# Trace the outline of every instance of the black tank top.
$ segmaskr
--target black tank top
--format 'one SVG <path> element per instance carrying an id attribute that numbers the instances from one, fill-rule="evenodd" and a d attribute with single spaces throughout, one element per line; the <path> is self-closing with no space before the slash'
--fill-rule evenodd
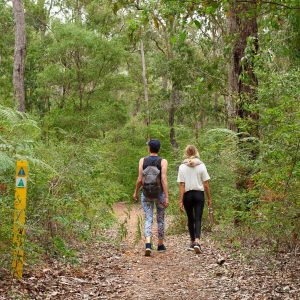
<path id="1" fill-rule="evenodd" d="M 143 170 L 144 170 L 149 166 L 156 166 L 161 172 L 161 164 L 162 158 L 159 156 L 149 156 L 144 158 L 143 166 Z"/>
<path id="2" fill-rule="evenodd" d="M 160 171 L 160 172 L 159 176 L 161 180 L 161 164 L 162 158 L 159 156 L 149 156 L 144 158 L 143 166 L 143 170 L 144 170 L 149 166 L 156 166 Z"/>

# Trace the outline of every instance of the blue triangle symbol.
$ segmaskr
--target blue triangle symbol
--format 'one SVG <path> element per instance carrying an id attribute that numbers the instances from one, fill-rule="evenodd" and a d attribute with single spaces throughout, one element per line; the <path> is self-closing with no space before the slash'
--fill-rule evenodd
<path id="1" fill-rule="evenodd" d="M 18 176 L 25 176 L 26 175 L 24 170 L 25 169 L 21 168 L 18 173 Z"/>

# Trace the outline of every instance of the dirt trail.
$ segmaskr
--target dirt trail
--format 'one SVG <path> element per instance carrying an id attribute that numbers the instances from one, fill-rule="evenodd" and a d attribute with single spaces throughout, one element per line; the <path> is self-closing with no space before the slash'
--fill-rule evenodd
<path id="1" fill-rule="evenodd" d="M 139 220 L 143 220 L 143 213 L 141 207 L 140 207 L 136 205 L 128 205 L 124 202 L 118 202 L 120 203 L 116 203 L 113 207 L 113 210 L 116 216 L 118 221 L 121 225 L 125 223 L 126 229 L 126 236 L 123 237 L 123 243 L 127 245 L 126 246 L 131 248 L 135 246 L 139 241 L 140 239 L 137 235 L 138 230 L 142 230 L 141 225 L 143 224 L 139 224 Z"/>
<path id="2" fill-rule="evenodd" d="M 161 254 L 154 251 L 151 257 L 144 257 L 144 243 L 136 239 L 142 212 L 139 206 L 135 205 L 130 208 L 124 203 L 119 203 L 114 206 L 115 213 L 119 221 L 116 227 L 107 233 L 113 240 L 118 234 L 116 228 L 122 227 L 126 237 L 120 246 L 114 246 L 111 241 L 93 243 L 90 247 L 81 249 L 79 256 L 79 264 L 75 265 L 54 260 L 45 262 L 45 264 L 28 272 L 21 281 L 14 280 L 7 274 L 0 272 L 0 299 L 20 300 L 37 299 L 72 300 L 121 299 L 145 300 L 149 299 L 196 300 L 225 299 L 256 300 L 300 299 L 300 274 L 299 257 L 288 254 L 283 254 L 276 258 L 263 256 L 262 258 L 245 261 L 239 251 L 228 253 L 221 251 L 205 233 L 202 240 L 203 254 L 198 255 L 186 250 L 189 243 L 188 234 L 168 236 L 166 240 L 167 252 Z M 225 262 L 220 261 L 221 256 Z"/>
<path id="3" fill-rule="evenodd" d="M 167 252 L 162 254 L 154 251 L 151 257 L 143 257 L 144 244 L 141 242 L 135 246 L 132 242 L 137 228 L 138 216 L 142 215 L 141 209 L 133 205 L 128 223 L 128 235 L 126 241 L 126 250 L 123 257 L 126 267 L 124 277 L 128 283 L 127 289 L 122 296 L 128 299 L 170 299 L 174 300 L 187 299 L 284 299 L 300 299 L 299 287 L 300 285 L 295 272 L 300 270 L 287 266 L 285 261 L 276 261 L 277 265 L 272 266 L 272 262 L 264 265 L 257 263 L 246 264 L 239 259 L 238 255 L 232 257 L 216 248 L 213 242 L 207 236 L 203 238 L 203 254 L 199 255 L 186 250 L 189 243 L 188 234 L 168 236 L 166 240 Z M 114 207 L 116 213 L 121 220 L 125 217 L 126 205 L 121 203 Z"/>

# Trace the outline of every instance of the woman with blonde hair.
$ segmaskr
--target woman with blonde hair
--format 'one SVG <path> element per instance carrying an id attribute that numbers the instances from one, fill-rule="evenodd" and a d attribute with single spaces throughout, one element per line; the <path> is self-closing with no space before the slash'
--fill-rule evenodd
<path id="1" fill-rule="evenodd" d="M 194 145 L 188 145 L 185 150 L 185 159 L 179 168 L 177 182 L 179 183 L 180 199 L 180 208 L 183 212 L 185 209 L 188 219 L 188 227 L 191 240 L 191 244 L 190 249 L 195 251 L 197 253 L 201 252 L 200 244 L 201 226 L 202 217 L 204 205 L 204 190 L 208 199 L 208 206 L 211 210 L 212 205 L 212 201 L 208 182 L 210 178 L 205 165 L 199 158 L 199 153 L 197 149 Z"/>

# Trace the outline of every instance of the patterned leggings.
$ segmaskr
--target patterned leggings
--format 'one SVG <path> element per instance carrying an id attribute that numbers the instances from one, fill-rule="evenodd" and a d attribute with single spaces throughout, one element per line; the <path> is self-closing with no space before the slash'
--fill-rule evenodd
<path id="1" fill-rule="evenodd" d="M 145 222 L 144 233 L 145 237 L 151 237 L 152 235 L 153 214 L 154 210 L 154 203 L 155 203 L 157 211 L 157 215 L 158 235 L 158 239 L 163 240 L 164 238 L 165 220 L 164 222 L 165 216 L 165 208 L 163 204 L 164 202 L 164 194 L 160 194 L 162 195 L 156 200 L 149 200 L 145 197 L 143 193 L 142 192 L 141 198 L 141 202 L 145 215 Z"/>

